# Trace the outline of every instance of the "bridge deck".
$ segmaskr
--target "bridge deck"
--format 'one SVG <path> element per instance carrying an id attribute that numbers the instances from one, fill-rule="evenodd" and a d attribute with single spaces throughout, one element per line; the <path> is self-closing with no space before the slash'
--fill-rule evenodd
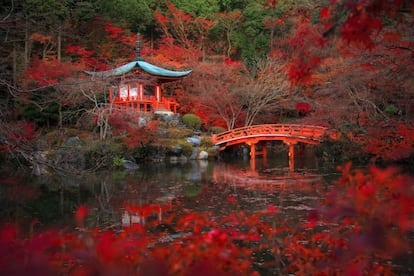
<path id="1" fill-rule="evenodd" d="M 213 143 L 223 149 L 228 146 L 241 143 L 262 141 L 267 140 L 281 140 L 285 142 L 302 142 L 312 144 L 317 144 L 323 141 L 328 128 L 320 126 L 292 124 L 266 124 L 262 125 L 257 125 L 244 127 L 235 129 L 212 136 Z"/>

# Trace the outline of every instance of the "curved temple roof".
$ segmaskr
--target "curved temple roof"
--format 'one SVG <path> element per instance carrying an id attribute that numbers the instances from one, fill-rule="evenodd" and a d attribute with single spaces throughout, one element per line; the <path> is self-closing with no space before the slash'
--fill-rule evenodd
<path id="1" fill-rule="evenodd" d="M 174 71 L 162 68 L 141 60 L 136 60 L 110 70 L 97 72 L 89 71 L 84 72 L 89 75 L 101 77 L 105 77 L 120 76 L 129 72 L 135 69 L 135 68 L 139 68 L 145 72 L 152 75 L 163 77 L 183 77 L 191 73 L 193 70 L 179 71 Z"/>

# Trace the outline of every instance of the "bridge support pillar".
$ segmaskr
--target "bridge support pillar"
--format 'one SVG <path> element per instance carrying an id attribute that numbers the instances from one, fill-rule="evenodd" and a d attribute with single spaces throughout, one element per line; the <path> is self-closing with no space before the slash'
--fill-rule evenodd
<path id="1" fill-rule="evenodd" d="M 267 143 L 266 141 L 262 141 L 262 149 L 261 154 L 263 155 L 263 159 L 266 160 L 267 160 Z"/>
<path id="2" fill-rule="evenodd" d="M 289 163 L 289 167 L 290 171 L 294 171 L 295 167 L 294 161 L 295 149 L 295 145 L 296 143 L 289 142 L 285 142 L 288 146 L 289 150 L 288 148 Z"/>
<path id="3" fill-rule="evenodd" d="M 256 156 L 258 155 L 262 155 L 263 157 L 263 161 L 266 166 L 267 162 L 267 142 L 265 141 L 253 141 L 247 144 L 251 145 L 250 146 L 250 159 L 251 167 L 254 171 L 256 167 Z M 257 150 L 256 145 L 260 144 L 261 148 L 260 150 Z"/>
<path id="4" fill-rule="evenodd" d="M 250 147 L 250 154 L 251 158 L 252 158 L 258 155 L 262 155 L 265 160 L 267 157 L 267 142 L 265 141 L 255 141 L 249 143 Z M 261 147 L 261 150 L 257 150 L 256 146 L 258 145 L 259 143 Z"/>
<path id="5" fill-rule="evenodd" d="M 251 160 L 253 158 L 255 158 L 256 154 L 256 143 L 252 143 L 254 142 L 250 143 L 250 156 Z"/>
<path id="6" fill-rule="evenodd" d="M 255 170 L 256 168 L 256 144 L 257 143 L 253 142 L 249 144 L 250 146 L 250 166 L 252 170 Z"/>

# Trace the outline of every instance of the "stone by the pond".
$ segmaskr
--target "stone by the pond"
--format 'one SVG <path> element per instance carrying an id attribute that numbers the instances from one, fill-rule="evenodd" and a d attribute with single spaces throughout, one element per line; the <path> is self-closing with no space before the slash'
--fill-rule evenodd
<path id="1" fill-rule="evenodd" d="M 78 136 L 74 136 L 76 137 L 71 137 L 65 140 L 59 148 L 56 155 L 55 164 L 64 170 L 73 171 L 82 171 L 85 167 L 85 157 L 81 150 L 82 144 Z"/>
<path id="2" fill-rule="evenodd" d="M 192 152 L 189 158 L 190 160 L 194 160 L 197 159 L 198 151 L 196 147 L 193 147 L 192 150 Z"/>
<path id="3" fill-rule="evenodd" d="M 127 170 L 133 170 L 138 169 L 139 166 L 138 165 L 136 162 L 129 160 L 124 160 L 124 168 Z"/>
<path id="4" fill-rule="evenodd" d="M 195 137 L 188 137 L 187 140 L 187 142 L 193 143 L 194 145 L 199 146 L 201 145 L 201 143 L 200 139 L 199 139 Z"/>
<path id="5" fill-rule="evenodd" d="M 200 151 L 198 155 L 198 159 L 200 160 L 204 160 L 208 159 L 208 155 L 209 156 L 207 152 L 203 150 L 204 151 Z"/>

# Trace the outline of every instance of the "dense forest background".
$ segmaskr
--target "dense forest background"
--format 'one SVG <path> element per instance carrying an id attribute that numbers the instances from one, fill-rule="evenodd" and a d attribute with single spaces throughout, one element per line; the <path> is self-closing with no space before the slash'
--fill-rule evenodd
<path id="1" fill-rule="evenodd" d="M 379 158 L 394 159 L 406 158 L 413 154 L 414 68 L 413 3 L 407 0 L 336 1 L 284 0 L 181 0 L 167 1 L 145 0 L 8 0 L 2 0 L 0 10 L 0 123 L 0 147 L 9 150 L 32 138 L 40 132 L 45 133 L 51 129 L 74 128 L 92 131 L 103 115 L 101 107 L 107 103 L 106 94 L 110 81 L 88 79 L 82 72 L 86 70 L 106 70 L 135 59 L 137 34 L 141 36 L 143 58 L 153 64 L 175 70 L 193 69 L 191 76 L 169 88 L 179 98 L 181 114 L 193 113 L 201 118 L 205 131 L 217 125 L 227 129 L 260 123 L 295 122 L 328 126 L 340 130 L 349 139 L 359 144 L 369 153 Z"/>

